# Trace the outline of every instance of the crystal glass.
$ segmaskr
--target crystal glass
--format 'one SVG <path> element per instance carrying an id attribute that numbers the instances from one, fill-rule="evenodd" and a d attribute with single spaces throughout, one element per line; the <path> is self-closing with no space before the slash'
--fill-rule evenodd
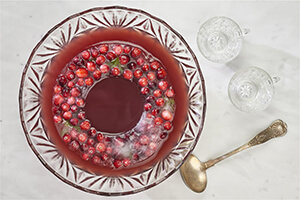
<path id="1" fill-rule="evenodd" d="M 233 59 L 239 54 L 242 47 L 244 35 L 249 33 L 249 29 L 242 30 L 236 22 L 229 18 L 225 17 L 221 17 L 217 16 L 219 17 L 214 17 L 208 20 L 201 26 L 197 36 L 197 41 L 198 47 L 200 51 L 203 55 L 205 57 L 209 60 L 218 63 L 227 63 Z"/>
<path id="2" fill-rule="evenodd" d="M 21 122 L 29 145 L 37 157 L 46 168 L 58 178 L 64 182 L 78 189 L 95 194 L 112 196 L 132 194 L 143 191 L 157 185 L 177 171 L 194 148 L 198 140 L 202 130 L 205 116 L 206 104 L 206 98 L 204 80 L 199 64 L 194 53 L 180 34 L 162 20 L 148 13 L 141 10 L 117 6 L 110 7 L 100 7 L 94 8 L 72 15 L 50 29 L 35 47 L 32 52 L 23 71 L 19 94 L 19 105 Z M 154 38 L 171 53 L 178 65 L 185 79 L 186 84 L 188 88 L 188 105 L 187 118 L 181 136 L 164 158 L 156 162 L 152 167 L 142 171 L 127 175 L 120 175 L 108 176 L 104 174 L 95 174 L 84 170 L 80 167 L 70 162 L 66 156 L 62 154 L 48 136 L 41 117 L 41 99 L 42 87 L 47 68 L 53 60 L 61 51 L 66 46 L 75 38 L 88 30 L 113 27 L 130 28 L 144 33 Z"/>
<path id="3" fill-rule="evenodd" d="M 272 77 L 264 70 L 257 67 L 249 67 L 242 69 L 235 74 L 232 78 L 229 84 L 228 89 L 228 93 L 231 101 L 235 107 L 242 111 L 251 113 L 249 112 L 261 111 L 267 108 L 270 104 L 274 94 L 274 83 L 279 82 L 279 77 Z"/>

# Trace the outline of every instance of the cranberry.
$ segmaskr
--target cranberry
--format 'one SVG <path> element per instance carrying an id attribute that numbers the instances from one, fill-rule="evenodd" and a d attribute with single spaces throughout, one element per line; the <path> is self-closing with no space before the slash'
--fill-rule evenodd
<path id="1" fill-rule="evenodd" d="M 148 71 L 150 69 L 148 64 L 144 64 L 142 67 L 143 72 L 144 71 Z"/>
<path id="2" fill-rule="evenodd" d="M 53 101 L 54 105 L 59 106 L 64 100 L 63 96 L 60 94 L 55 94 L 53 98 Z"/>
<path id="3" fill-rule="evenodd" d="M 99 152 L 100 153 L 105 151 L 105 147 L 106 148 L 104 143 L 100 142 L 98 143 L 97 143 L 95 147 L 97 152 Z"/>
<path id="4" fill-rule="evenodd" d="M 79 89 L 75 87 L 71 89 L 71 94 L 73 97 L 77 97 L 81 95 L 81 93 Z"/>
<path id="5" fill-rule="evenodd" d="M 141 58 L 136 59 L 138 60 L 136 61 L 139 66 L 142 66 L 144 64 L 145 60 L 144 59 L 140 57 Z"/>
<path id="6" fill-rule="evenodd" d="M 71 136 L 68 134 L 64 134 L 63 137 L 63 141 L 66 143 L 70 143 L 71 141 Z"/>
<path id="7" fill-rule="evenodd" d="M 73 105 L 75 102 L 75 97 L 71 96 L 69 96 L 67 100 L 67 104 L 68 104 L 70 108 L 70 105 Z M 65 110 L 62 108 L 65 112 L 66 111 L 68 110 Z M 69 110 L 71 108 L 67 109 Z"/>
<path id="8" fill-rule="evenodd" d="M 144 106 L 144 110 L 147 111 L 149 111 L 152 107 L 152 106 L 150 103 L 146 103 Z"/>
<path id="9" fill-rule="evenodd" d="M 174 90 L 170 88 L 171 89 L 167 89 L 165 93 L 166 96 L 170 98 L 174 97 Z"/>
<path id="10" fill-rule="evenodd" d="M 139 140 L 139 142 L 143 145 L 147 145 L 149 142 L 149 137 L 146 135 L 142 135 Z"/>
<path id="11" fill-rule="evenodd" d="M 164 69 L 160 68 L 159 68 L 157 72 L 157 77 L 158 79 L 162 79 L 166 77 L 166 71 Z"/>
<path id="12" fill-rule="evenodd" d="M 100 70 L 96 70 L 93 72 L 93 76 L 95 80 L 99 80 L 101 77 L 101 71 Z"/>
<path id="13" fill-rule="evenodd" d="M 89 77 L 85 79 L 85 83 L 88 87 L 89 86 L 93 85 L 94 80 L 90 77 Z"/>
<path id="14" fill-rule="evenodd" d="M 126 69 L 125 71 L 124 69 L 123 76 L 124 78 L 130 80 L 132 78 L 133 74 L 131 70 Z"/>
<path id="15" fill-rule="evenodd" d="M 78 134 L 78 132 L 74 129 L 73 128 L 70 132 L 70 134 L 72 138 L 72 139 L 76 139 Z"/>
<path id="16" fill-rule="evenodd" d="M 123 166 L 126 167 L 130 165 L 131 163 L 130 159 L 126 158 L 127 159 L 123 159 L 123 160 L 122 163 L 123 161 Z"/>
<path id="17" fill-rule="evenodd" d="M 101 65 L 105 62 L 106 58 L 102 55 L 101 55 L 97 57 L 96 60 L 96 64 Z"/>
<path id="18" fill-rule="evenodd" d="M 55 114 L 60 114 L 60 108 L 55 106 L 53 106 L 52 109 L 52 113 Z"/>
<path id="19" fill-rule="evenodd" d="M 150 82 L 148 83 L 149 87 L 149 88 L 154 89 L 156 88 L 157 84 L 154 82 Z"/>
<path id="20" fill-rule="evenodd" d="M 93 156 L 92 159 L 92 163 L 96 164 L 96 165 L 100 163 L 100 158 L 97 156 Z"/>
<path id="21" fill-rule="evenodd" d="M 99 47 L 99 49 L 100 53 L 104 54 L 105 53 L 108 51 L 108 45 L 106 44 L 101 44 Z"/>
<path id="22" fill-rule="evenodd" d="M 84 112 L 80 112 L 81 113 L 78 113 L 77 117 L 79 118 L 77 119 L 84 120 L 85 118 L 85 113 Z"/>
<path id="23" fill-rule="evenodd" d="M 170 130 L 172 128 L 172 124 L 169 122 L 165 122 L 164 125 L 164 129 L 166 130 Z"/>
<path id="24" fill-rule="evenodd" d="M 78 111 L 78 107 L 76 105 L 72 105 L 71 108 L 70 108 L 73 113 L 77 112 Z"/>
<path id="25" fill-rule="evenodd" d="M 62 121 L 62 117 L 58 115 L 55 115 L 53 118 L 54 122 L 57 123 L 61 123 Z"/>
<path id="26" fill-rule="evenodd" d="M 106 152 L 109 154 L 111 154 L 113 150 L 112 147 L 108 146 L 107 145 Z"/>
<path id="27" fill-rule="evenodd" d="M 141 89 L 141 93 L 144 95 L 145 95 L 149 94 L 150 90 L 148 89 L 150 88 L 144 87 Z"/>
<path id="28" fill-rule="evenodd" d="M 83 107 L 85 103 L 83 99 L 82 98 L 78 98 L 76 101 L 76 105 L 80 107 Z"/>
<path id="29" fill-rule="evenodd" d="M 100 70 L 102 73 L 106 73 L 109 72 L 110 68 L 107 64 L 104 64 L 100 66 Z"/>
<path id="30" fill-rule="evenodd" d="M 90 58 L 90 54 L 89 51 L 86 50 L 81 53 L 82 58 L 85 58 L 83 59 L 88 60 Z"/>
<path id="31" fill-rule="evenodd" d="M 155 97 L 153 96 L 148 96 L 146 99 L 146 101 L 151 103 L 155 101 Z"/>
<path id="32" fill-rule="evenodd" d="M 98 131 L 94 128 L 91 128 L 88 132 L 88 134 L 92 137 L 96 136 L 97 132 Z"/>
<path id="33" fill-rule="evenodd" d="M 73 88 L 75 85 L 75 83 L 71 81 L 70 80 L 67 84 L 67 85 L 69 88 Z"/>
<path id="34" fill-rule="evenodd" d="M 116 55 L 120 55 L 123 51 L 123 49 L 121 45 L 115 45 L 113 49 L 116 54 Z"/>
<path id="35" fill-rule="evenodd" d="M 78 124 L 79 120 L 76 118 L 72 118 L 71 120 L 70 118 L 70 123 L 74 126 L 76 126 Z"/>
<path id="36" fill-rule="evenodd" d="M 142 70 L 138 69 L 137 68 L 134 72 L 134 76 L 137 78 L 140 78 L 142 75 L 143 74 Z"/>
<path id="37" fill-rule="evenodd" d="M 164 105 L 164 99 L 162 98 L 160 98 L 156 100 L 156 105 L 161 107 L 162 106 Z"/>
<path id="38" fill-rule="evenodd" d="M 155 97 L 160 97 L 162 95 L 162 91 L 158 89 L 153 92 L 153 93 Z"/>
<path id="39" fill-rule="evenodd" d="M 130 59 L 128 55 L 124 54 L 119 56 L 119 60 L 122 65 L 124 65 L 128 63 Z"/>
<path id="40" fill-rule="evenodd" d="M 171 112 L 167 110 L 163 110 L 162 113 L 162 118 L 167 121 L 173 120 L 172 119 L 173 117 Z"/>
<path id="41" fill-rule="evenodd" d="M 62 92 L 62 94 L 64 97 L 68 97 L 70 94 L 70 89 L 68 88 L 64 88 Z"/>
<path id="42" fill-rule="evenodd" d="M 136 69 L 137 68 L 137 64 L 135 62 L 131 62 L 127 64 L 127 67 L 132 70 Z"/>
<path id="43" fill-rule="evenodd" d="M 135 47 L 135 49 L 134 47 L 131 53 L 131 55 L 133 58 L 137 58 L 139 55 L 140 57 L 141 51 L 140 49 Z"/>
<path id="44" fill-rule="evenodd" d="M 114 61 L 112 60 L 116 59 L 116 54 L 115 53 L 110 51 L 110 53 L 109 51 L 106 55 L 106 58 L 110 61 Z"/>
<path id="45" fill-rule="evenodd" d="M 58 85 L 55 85 L 54 88 L 54 93 L 61 93 L 62 91 L 62 87 Z"/>
<path id="46" fill-rule="evenodd" d="M 151 142 L 148 146 L 149 149 L 152 150 L 156 150 L 157 146 L 157 144 L 153 142 Z"/>
<path id="47" fill-rule="evenodd" d="M 113 163 L 116 169 L 117 168 L 118 168 L 122 166 L 122 161 L 116 159 L 116 161 L 115 159 Z"/>
<path id="48" fill-rule="evenodd" d="M 145 87 L 148 83 L 147 78 L 143 77 L 138 80 L 140 81 L 138 81 L 140 86 Z"/>
<path id="49" fill-rule="evenodd" d="M 133 153 L 132 159 L 136 161 L 138 161 L 140 158 L 138 154 L 139 153 L 135 153 L 134 155 Z"/>
<path id="50" fill-rule="evenodd" d="M 68 67 L 68 69 L 73 70 L 77 69 L 75 68 L 77 67 L 73 64 L 70 64 Z"/>
<path id="51" fill-rule="evenodd" d="M 83 62 L 81 58 L 77 56 L 73 58 L 73 61 L 75 65 L 79 66 L 83 65 Z"/>
<path id="52" fill-rule="evenodd" d="M 163 123 L 163 119 L 159 118 L 161 117 L 156 117 L 154 120 L 154 124 L 157 125 L 161 125 Z"/>
<path id="53" fill-rule="evenodd" d="M 160 134 L 160 138 L 163 139 L 165 139 L 168 135 L 168 133 L 166 132 L 164 132 Z"/>
<path id="54" fill-rule="evenodd" d="M 113 67 L 111 71 L 111 74 L 114 76 L 116 76 L 120 75 L 120 69 L 117 67 Z"/>
<path id="55" fill-rule="evenodd" d="M 159 88 L 164 91 L 165 90 L 166 90 L 168 86 L 168 82 L 166 81 L 160 81 L 158 85 Z"/>
<path id="56" fill-rule="evenodd" d="M 92 146 L 95 144 L 95 140 L 91 138 L 88 138 L 87 143 L 89 146 Z M 93 147 L 89 147 L 91 148 Z"/>
<path id="57" fill-rule="evenodd" d="M 80 68 L 76 70 L 76 75 L 80 78 L 84 78 L 88 76 L 88 70 L 87 70 L 84 68 Z"/>
<path id="58" fill-rule="evenodd" d="M 91 47 L 91 53 L 92 57 L 96 58 L 99 54 L 99 52 L 97 48 L 93 47 L 92 49 Z"/>
<path id="59" fill-rule="evenodd" d="M 125 54 L 126 52 L 127 54 L 131 51 L 131 47 L 129 46 L 125 46 L 123 50 Z"/>
<path id="60" fill-rule="evenodd" d="M 70 149 L 74 151 L 78 150 L 80 146 L 78 142 L 79 141 L 73 140 L 70 144 Z"/>
<path id="61" fill-rule="evenodd" d="M 82 142 L 82 143 L 86 141 L 87 139 L 87 135 L 84 133 L 80 133 L 78 136 L 78 141 Z"/>
<path id="62" fill-rule="evenodd" d="M 77 85 L 82 86 L 84 85 L 84 82 L 83 78 L 79 78 L 77 81 Z"/>
<path id="63" fill-rule="evenodd" d="M 65 102 L 66 103 L 62 103 L 61 105 L 61 109 L 64 111 L 66 111 L 70 110 L 70 105 L 69 104 Z"/>
<path id="64" fill-rule="evenodd" d="M 89 147 L 88 150 L 88 154 L 91 155 L 95 154 L 96 151 L 94 147 Z"/>
<path id="65" fill-rule="evenodd" d="M 109 159 L 109 155 L 105 153 L 101 154 L 101 160 L 103 161 L 107 161 Z"/>
<path id="66" fill-rule="evenodd" d="M 95 63 L 90 61 L 91 62 L 87 62 L 86 65 L 87 69 L 92 72 L 95 71 L 96 67 Z"/>
<path id="67" fill-rule="evenodd" d="M 83 121 L 80 125 L 81 130 L 89 130 L 91 126 L 90 122 L 88 121 Z"/>
<path id="68" fill-rule="evenodd" d="M 104 140 L 104 136 L 100 133 L 98 134 L 97 135 L 97 139 L 99 142 Z"/>
<path id="69" fill-rule="evenodd" d="M 82 159 L 86 161 L 89 160 L 89 154 L 85 153 L 82 154 Z"/>
<path id="70" fill-rule="evenodd" d="M 156 109 L 156 108 L 152 110 L 151 113 L 154 117 L 155 116 L 158 115 L 160 111 L 158 110 L 160 109 Z"/>
<path id="71" fill-rule="evenodd" d="M 151 69 L 156 70 L 160 67 L 160 66 L 159 62 L 155 61 L 153 61 L 150 65 Z"/>
<path id="72" fill-rule="evenodd" d="M 67 80 L 65 76 L 61 74 L 58 76 L 58 81 L 61 86 L 64 86 L 67 82 Z"/>
<path id="73" fill-rule="evenodd" d="M 71 119 L 72 115 L 73 114 L 69 111 L 63 113 L 63 117 L 66 121 L 67 120 Z"/>
<path id="74" fill-rule="evenodd" d="M 154 72 L 149 72 L 147 75 L 148 80 L 151 81 L 155 80 L 156 78 L 156 76 Z"/>

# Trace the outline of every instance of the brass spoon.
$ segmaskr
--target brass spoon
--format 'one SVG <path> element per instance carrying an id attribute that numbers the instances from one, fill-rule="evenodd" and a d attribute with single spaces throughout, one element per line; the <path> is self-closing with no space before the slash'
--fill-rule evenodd
<path id="1" fill-rule="evenodd" d="M 200 193 L 204 191 L 206 187 L 207 183 L 207 179 L 206 170 L 207 169 L 213 166 L 217 163 L 241 151 L 253 146 L 264 143 L 270 139 L 285 135 L 287 132 L 287 125 L 281 120 L 276 120 L 266 129 L 258 134 L 251 140 L 247 143 L 232 151 L 224 155 L 214 159 L 208 161 L 204 163 L 200 162 L 198 158 L 191 154 L 180 168 L 180 172 L 183 179 L 185 183 L 189 188 L 195 192 Z"/>

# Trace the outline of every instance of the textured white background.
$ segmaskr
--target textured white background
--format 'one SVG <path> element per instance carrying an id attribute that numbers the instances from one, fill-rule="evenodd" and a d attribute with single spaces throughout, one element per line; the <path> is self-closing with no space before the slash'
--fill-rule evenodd
<path id="1" fill-rule="evenodd" d="M 237 155 L 219 164 L 208 170 L 208 186 L 205 192 L 201 194 L 192 193 L 184 184 L 178 172 L 162 183 L 144 192 L 121 198 L 128 199 L 299 199 L 299 126 L 300 122 L 299 117 L 299 20 L 300 6 L 299 1 L 290 2 L 286 1 L 226 1 L 114 1 L 1 1 L 1 102 L 0 134 L 1 146 L 1 199 L 120 199 L 120 197 L 101 197 L 80 191 L 62 182 L 44 168 L 28 146 L 19 120 L 18 103 L 18 93 L 22 71 L 33 48 L 48 30 L 71 14 L 96 6 L 121 5 L 142 9 L 164 20 L 182 35 L 194 51 L 200 63 L 206 82 L 208 104 L 204 129 L 194 153 L 203 161 L 216 157 L 246 142 L 257 133 L 267 127 L 274 120 L 281 117 L 289 126 L 287 135 Z M 196 47 L 196 34 L 201 24 L 208 18 L 221 15 L 230 17 L 243 27 L 250 27 L 251 33 L 246 36 L 241 54 L 233 61 L 225 65 L 215 64 L 204 59 Z M 259 66 L 271 74 L 281 76 L 281 81 L 276 84 L 276 93 L 270 107 L 262 112 L 250 114 L 243 113 L 234 108 L 227 97 L 227 86 L 230 79 L 236 70 L 249 66 Z"/>

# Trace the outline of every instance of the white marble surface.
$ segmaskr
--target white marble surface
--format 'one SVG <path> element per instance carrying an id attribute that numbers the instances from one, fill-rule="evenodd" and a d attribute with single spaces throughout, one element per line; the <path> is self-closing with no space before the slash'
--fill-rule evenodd
<path id="1" fill-rule="evenodd" d="M 199 60 L 206 82 L 208 104 L 204 129 L 194 153 L 203 161 L 216 157 L 246 142 L 258 132 L 267 127 L 273 120 L 280 118 L 288 124 L 288 135 L 239 154 L 219 164 L 208 170 L 208 186 L 205 192 L 201 194 L 192 193 L 184 184 L 178 172 L 162 183 L 149 190 L 133 195 L 122 197 L 126 199 L 299 199 L 299 126 L 300 122 L 299 117 L 299 24 L 299 1 L 290 2 L 284 1 L 229 1 L 225 2 L 207 1 L 108 1 L 1 1 L 1 117 L 0 121 L 1 131 L 1 199 L 121 199 L 114 197 L 101 197 L 80 191 L 62 182 L 44 168 L 28 146 L 20 123 L 18 109 L 18 94 L 22 71 L 31 51 L 44 34 L 56 24 L 71 14 L 96 6 L 117 5 L 124 5 L 129 7 L 140 8 L 164 20 L 182 35 L 189 44 Z M 225 65 L 215 64 L 208 61 L 198 51 L 196 43 L 196 34 L 201 24 L 207 19 L 219 15 L 229 16 L 244 27 L 249 27 L 251 32 L 246 38 L 241 54 L 233 61 Z M 270 74 L 281 76 L 281 81 L 276 84 L 276 93 L 273 101 L 269 108 L 261 112 L 250 114 L 243 113 L 234 108 L 227 97 L 227 84 L 236 70 L 249 66 L 257 66 L 267 70 Z"/>

